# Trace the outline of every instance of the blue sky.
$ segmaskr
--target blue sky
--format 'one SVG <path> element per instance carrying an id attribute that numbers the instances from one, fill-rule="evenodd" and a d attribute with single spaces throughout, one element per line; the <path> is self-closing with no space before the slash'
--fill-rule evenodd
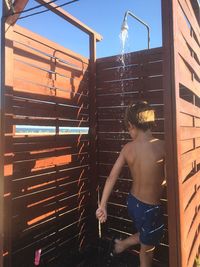
<path id="1" fill-rule="evenodd" d="M 147 0 L 80 0 L 63 8 L 103 36 L 103 40 L 97 44 L 97 57 L 103 57 L 111 55 L 119 54 L 121 50 L 119 35 L 124 13 L 128 10 L 132 11 L 137 16 L 150 25 L 151 31 L 151 47 L 158 47 L 162 45 L 161 7 L 161 0 L 155 0 L 151 1 Z M 19 20 L 17 23 L 56 42 L 70 49 L 83 55 L 88 56 L 88 36 L 51 12 L 47 12 L 42 14 Z M 146 28 L 130 17 L 129 16 L 128 20 L 129 28 L 129 36 L 128 43 L 125 51 L 130 52 L 144 49 L 147 47 L 146 36 Z M 28 8 L 38 4 L 34 0 L 30 0 L 26 8 Z M 67 2 L 67 0 L 59 0 L 55 3 L 58 5 Z M 22 15 L 30 14 L 29 12 Z"/>

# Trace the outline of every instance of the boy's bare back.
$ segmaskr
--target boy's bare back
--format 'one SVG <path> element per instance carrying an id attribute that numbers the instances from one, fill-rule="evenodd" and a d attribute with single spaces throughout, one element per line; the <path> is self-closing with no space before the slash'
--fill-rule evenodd
<path id="1" fill-rule="evenodd" d="M 147 140 L 137 141 L 133 141 L 127 144 L 126 145 L 123 150 L 124 156 L 129 167 L 133 180 L 132 188 L 131 189 L 131 193 L 138 199 L 145 203 L 152 204 L 159 204 L 162 192 L 162 185 L 164 178 L 164 158 L 165 152 L 164 145 L 164 141 L 155 138 L 151 138 Z"/>

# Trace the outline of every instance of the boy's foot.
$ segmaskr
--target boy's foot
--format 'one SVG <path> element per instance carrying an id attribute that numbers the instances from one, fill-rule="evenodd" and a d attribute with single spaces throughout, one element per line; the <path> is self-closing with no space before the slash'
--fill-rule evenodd
<path id="1" fill-rule="evenodd" d="M 118 241 L 122 241 L 119 239 L 113 238 L 111 242 L 111 249 L 110 256 L 113 257 L 119 256 L 119 255 L 121 252 L 118 247 Z"/>
<path id="2" fill-rule="evenodd" d="M 112 252 L 113 256 L 116 255 L 120 254 L 130 247 L 132 246 L 140 243 L 139 240 L 139 233 L 135 233 L 135 234 L 130 236 L 130 237 L 127 238 L 122 240 L 118 239 L 116 239 L 116 238 L 112 240 Z"/>
<path id="3" fill-rule="evenodd" d="M 115 243 L 113 253 L 116 254 L 116 255 L 122 253 L 125 249 L 126 251 L 126 247 L 124 241 L 119 239 L 115 239 Z"/>

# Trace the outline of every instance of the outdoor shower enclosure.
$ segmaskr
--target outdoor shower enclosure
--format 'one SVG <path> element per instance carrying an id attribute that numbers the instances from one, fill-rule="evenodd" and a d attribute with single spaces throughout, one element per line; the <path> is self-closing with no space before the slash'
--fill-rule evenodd
<path id="1" fill-rule="evenodd" d="M 7 17 L 5 27 L 5 50 L 3 50 L 6 60 L 2 62 L 1 113 L 1 213 L 5 215 L 1 220 L 1 266 L 32 266 L 35 250 L 42 248 L 42 258 L 47 264 L 67 253 L 72 254 L 96 242 L 98 238 L 98 225 L 94 215 L 98 199 L 98 194 L 120 150 L 129 139 L 123 123 L 123 116 L 125 108 L 128 104 L 139 99 L 146 100 L 155 108 L 157 116 L 156 126 L 153 130 L 154 136 L 166 140 L 166 150 L 167 187 L 162 199 L 165 208 L 166 228 L 164 237 L 155 254 L 155 264 L 162 266 L 179 267 L 194 267 L 195 259 L 200 253 L 200 171 L 200 88 L 199 84 L 200 74 L 200 51 L 199 6 L 196 0 L 162 1 L 163 47 L 130 53 L 126 63 L 125 72 L 121 75 L 121 64 L 116 60 L 118 56 L 96 59 L 95 45 L 101 36 L 67 13 L 52 3 L 45 6 L 88 34 L 90 39 L 90 59 L 74 53 L 59 45 L 16 25 L 17 15 Z M 103 236 L 108 238 L 116 234 L 127 236 L 134 230 L 126 212 L 126 196 L 130 186 L 131 178 L 126 166 L 118 180 L 108 205 L 109 217 L 107 225 L 103 230 Z M 54 126 L 54 132 L 50 135 L 42 135 L 16 134 L 15 129 L 16 125 Z M 68 135 L 62 132 L 63 127 L 89 127 L 89 134 Z M 22 11 L 28 1 L 14 1 L 15 11 Z M 47 3 L 43 0 L 38 0 L 39 3 Z M 8 12 L 5 5 L 4 15 Z"/>

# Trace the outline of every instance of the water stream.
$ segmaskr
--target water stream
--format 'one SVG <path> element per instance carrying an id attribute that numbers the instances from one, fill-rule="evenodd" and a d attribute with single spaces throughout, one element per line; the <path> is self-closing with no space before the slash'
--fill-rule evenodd
<path id="1" fill-rule="evenodd" d="M 124 70 L 125 68 L 125 49 L 128 38 L 128 24 L 126 27 L 122 27 L 121 31 L 119 35 L 120 40 L 121 44 L 121 51 L 120 60 L 122 64 Z"/>
<path id="2" fill-rule="evenodd" d="M 128 56 L 127 52 L 126 54 L 126 49 L 128 38 L 128 27 L 127 23 L 123 23 L 121 29 L 121 31 L 119 35 L 121 46 L 121 52 L 119 57 L 118 60 L 120 64 L 120 66 L 118 69 L 120 82 L 121 90 L 121 106 L 123 106 L 125 105 L 124 100 L 124 93 L 125 95 L 124 86 L 125 81 L 124 80 L 126 76 L 126 67 Z"/>

